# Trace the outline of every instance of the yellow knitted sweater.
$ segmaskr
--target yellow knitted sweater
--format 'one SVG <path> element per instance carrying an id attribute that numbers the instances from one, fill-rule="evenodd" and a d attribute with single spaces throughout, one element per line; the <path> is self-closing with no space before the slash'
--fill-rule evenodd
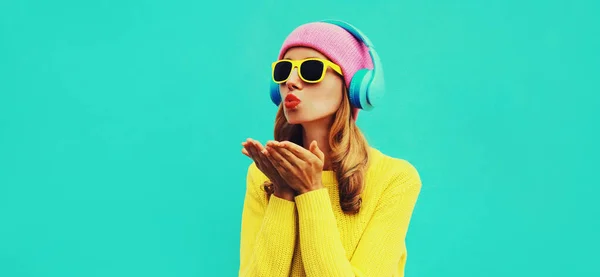
<path id="1" fill-rule="evenodd" d="M 325 171 L 322 175 L 323 188 L 297 196 L 294 201 L 285 200 L 272 195 L 268 200 L 262 185 L 267 178 L 253 163 L 248 167 L 246 191 L 242 214 L 239 276 L 265 277 L 294 276 L 332 277 L 343 276 L 367 276 L 371 277 L 404 276 L 404 270 L 407 254 L 405 239 L 411 216 L 421 188 L 421 181 L 417 170 L 405 160 L 390 157 L 371 147 L 369 153 L 369 165 L 366 173 L 360 213 L 353 215 L 344 214 L 340 206 L 336 177 L 334 171 Z"/>

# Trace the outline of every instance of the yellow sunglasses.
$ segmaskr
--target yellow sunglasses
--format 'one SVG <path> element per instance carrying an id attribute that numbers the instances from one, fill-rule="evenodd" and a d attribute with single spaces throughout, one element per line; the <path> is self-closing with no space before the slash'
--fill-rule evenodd
<path id="1" fill-rule="evenodd" d="M 336 72 L 343 76 L 340 66 L 326 59 L 314 58 L 306 58 L 308 59 L 296 60 L 284 59 L 276 61 L 272 63 L 272 78 L 274 82 L 279 84 L 287 81 L 294 68 L 298 68 L 299 77 L 305 82 L 310 83 L 317 83 L 323 80 L 328 67 L 330 67 Z"/>

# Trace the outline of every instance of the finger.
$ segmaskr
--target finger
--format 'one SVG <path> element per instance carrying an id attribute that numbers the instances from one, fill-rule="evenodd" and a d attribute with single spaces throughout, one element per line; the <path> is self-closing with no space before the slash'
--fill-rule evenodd
<path id="1" fill-rule="evenodd" d="M 308 159 L 310 158 L 312 154 L 310 151 L 299 145 L 289 141 L 279 142 L 280 147 L 285 149 L 293 154 L 299 158 L 305 160 L 303 159 Z"/>
<path id="2" fill-rule="evenodd" d="M 268 151 L 266 149 L 264 150 L 268 153 L 260 157 L 263 159 L 263 163 L 268 167 L 271 169 L 275 170 L 275 165 L 274 165 L 272 160 L 269 156 Z"/>
<path id="3" fill-rule="evenodd" d="M 284 171 L 293 169 L 293 165 L 285 158 L 282 155 L 278 150 L 273 147 L 269 146 L 267 146 L 268 156 L 275 168 L 281 173 L 285 172 Z"/>
<path id="4" fill-rule="evenodd" d="M 294 166 L 294 168 L 298 167 L 302 167 L 306 162 L 305 161 L 306 157 L 300 156 L 300 157 L 296 155 L 291 151 L 287 149 L 286 149 L 283 145 L 278 147 L 274 147 L 281 156 L 285 158 L 288 162 Z"/>
<path id="5" fill-rule="evenodd" d="M 278 149 L 281 149 L 280 153 L 286 157 L 289 161 L 293 163 L 297 163 L 298 165 L 302 165 L 307 162 L 314 162 L 319 158 L 310 151 L 292 142 L 286 141 L 280 143 Z"/>
<path id="6" fill-rule="evenodd" d="M 249 141 L 251 140 L 249 138 L 248 141 L 242 142 L 242 146 L 245 147 L 242 149 L 242 153 L 250 158 L 254 159 L 252 155 L 251 149 L 252 145 Z"/>
<path id="7" fill-rule="evenodd" d="M 324 154 L 318 146 L 318 144 L 316 140 L 313 140 L 311 144 L 310 145 L 310 151 L 314 154 L 322 161 L 324 161 Z"/>
<path id="8" fill-rule="evenodd" d="M 273 166 L 268 159 L 267 154 L 268 153 L 266 149 L 260 144 L 261 143 L 253 139 L 253 143 L 252 141 L 255 151 L 256 149 L 256 154 L 262 165 L 271 168 L 273 168 Z"/>
<path id="9" fill-rule="evenodd" d="M 268 147 L 272 147 L 274 149 L 284 158 L 293 165 L 294 163 L 298 163 L 303 160 L 301 159 L 302 155 L 295 155 L 300 151 L 296 150 L 297 151 L 290 150 L 286 148 L 286 144 L 294 144 L 290 142 L 287 142 L 269 141 L 267 144 Z"/>
<path id="10" fill-rule="evenodd" d="M 247 150 L 248 148 L 248 151 L 251 156 L 251 157 L 259 168 L 262 168 L 262 165 L 259 156 L 255 147 L 253 144 L 249 144 Z"/>
<path id="11" fill-rule="evenodd" d="M 268 171 L 269 171 L 273 168 L 271 163 L 267 161 L 269 160 L 268 159 L 265 154 L 260 152 L 259 148 L 257 145 L 253 145 L 253 154 L 257 163 L 260 166 L 261 170 Z M 268 172 L 263 172 L 266 173 Z"/>
<path id="12" fill-rule="evenodd" d="M 243 142 L 242 145 L 243 147 L 241 151 L 244 155 L 250 158 L 252 158 L 248 150 L 248 146 L 247 143 Z"/>
<path id="13" fill-rule="evenodd" d="M 242 148 L 241 152 L 245 155 L 249 157 L 250 158 L 252 158 L 250 154 L 246 148 Z"/>
<path id="14" fill-rule="evenodd" d="M 261 153 L 260 156 L 261 161 L 263 165 L 264 165 L 266 170 L 273 172 L 278 172 L 268 155 L 268 151 L 265 149 L 266 154 Z"/>
<path id="15" fill-rule="evenodd" d="M 260 153 L 265 153 L 266 151 L 266 150 L 262 145 L 261 143 L 255 140 L 253 140 L 253 143 L 254 145 Z"/>
<path id="16" fill-rule="evenodd" d="M 251 145 L 251 140 L 249 137 L 246 141 L 242 142 L 242 145 L 250 155 L 250 148 L 252 144 Z"/>

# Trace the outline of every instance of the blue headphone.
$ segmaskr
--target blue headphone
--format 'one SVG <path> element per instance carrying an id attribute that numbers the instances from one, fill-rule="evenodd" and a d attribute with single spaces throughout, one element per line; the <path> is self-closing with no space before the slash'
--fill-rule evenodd
<path id="1" fill-rule="evenodd" d="M 356 72 L 351 81 L 348 90 L 349 99 L 352 106 L 364 110 L 370 110 L 374 108 L 385 93 L 385 86 L 382 67 L 380 59 L 371 42 L 363 33 L 353 26 L 345 22 L 337 20 L 323 20 L 322 22 L 333 24 L 343 28 L 365 44 L 368 48 L 374 67 L 372 70 L 366 69 L 362 69 Z M 271 81 L 270 92 L 270 97 L 274 104 L 278 106 L 281 102 L 281 97 L 278 83 Z"/>

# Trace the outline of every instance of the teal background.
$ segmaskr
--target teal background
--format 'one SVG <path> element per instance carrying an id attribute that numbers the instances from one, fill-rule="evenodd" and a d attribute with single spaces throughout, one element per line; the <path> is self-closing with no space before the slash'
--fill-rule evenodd
<path id="1" fill-rule="evenodd" d="M 0 277 L 44 276 L 236 276 L 239 259 L 239 234 L 246 170 L 251 161 L 241 154 L 241 142 L 249 136 L 264 142 L 271 138 L 275 109 L 268 97 L 269 67 L 286 35 L 300 23 L 327 18 L 345 19 L 363 30 L 374 42 L 384 63 L 388 90 L 385 103 L 372 112 L 361 112 L 358 122 L 371 144 L 389 155 L 409 160 L 419 171 L 424 184 L 406 240 L 410 251 L 405 276 L 597 276 L 599 238 L 598 118 L 600 62 L 599 1 L 371 1 L 209 1 L 33 1 L 0 1 Z"/>

